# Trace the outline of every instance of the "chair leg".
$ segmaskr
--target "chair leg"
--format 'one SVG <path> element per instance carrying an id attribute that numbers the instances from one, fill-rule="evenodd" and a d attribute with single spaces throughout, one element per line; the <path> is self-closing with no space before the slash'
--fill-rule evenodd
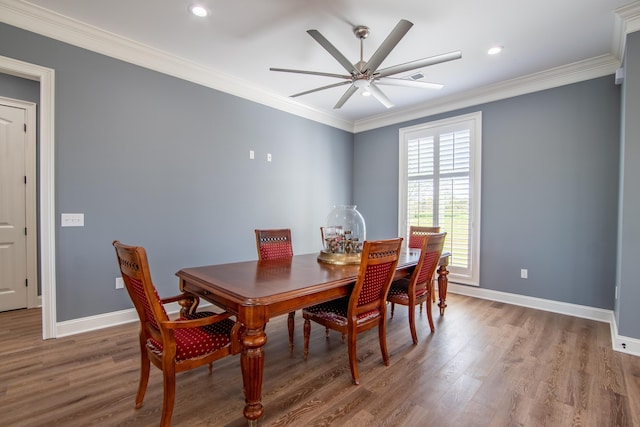
<path id="1" fill-rule="evenodd" d="M 146 343 L 143 337 L 140 337 L 140 347 L 141 355 L 140 374 L 139 385 L 136 397 L 135 404 L 135 408 L 138 409 L 142 406 L 143 401 L 147 387 L 150 371 L 150 361 L 147 354 Z"/>
<path id="2" fill-rule="evenodd" d="M 310 328 L 310 320 L 305 318 L 304 323 L 303 329 L 304 341 L 303 348 L 304 360 L 307 360 L 309 350 Z"/>
<path id="3" fill-rule="evenodd" d="M 351 372 L 353 381 L 355 385 L 359 385 L 359 374 L 357 365 L 356 342 L 356 332 L 355 328 L 350 328 L 348 332 L 348 354 Z"/>
<path id="4" fill-rule="evenodd" d="M 290 353 L 293 353 L 294 341 L 294 336 L 295 316 L 295 312 L 290 312 L 288 315 L 288 323 L 289 343 Z"/>
<path id="5" fill-rule="evenodd" d="M 418 343 L 418 341 L 415 323 L 415 306 L 410 303 L 408 306 L 408 313 L 410 330 L 412 338 L 414 345 Z M 429 311 L 429 308 L 427 308 L 427 311 Z"/>
<path id="6" fill-rule="evenodd" d="M 381 351 L 384 363 L 388 367 L 390 362 L 388 351 L 387 349 L 386 336 L 386 320 L 385 316 L 382 316 L 379 323 L 378 327 L 380 346 Z"/>
<path id="7" fill-rule="evenodd" d="M 175 367 L 173 364 L 167 366 L 163 364 L 163 380 L 164 388 L 162 413 L 160 427 L 169 427 L 170 425 L 175 399 L 176 380 Z"/>
<path id="8" fill-rule="evenodd" d="M 391 316 L 389 317 L 393 318 L 394 315 L 395 303 L 392 302 L 391 305 Z"/>
<path id="9" fill-rule="evenodd" d="M 435 332 L 435 328 L 432 316 L 432 304 L 433 304 L 432 300 L 430 295 L 426 302 L 427 304 L 427 316 L 431 332 Z M 431 295 L 434 295 L 434 289 L 432 284 L 430 287 L 429 293 L 430 291 Z"/>

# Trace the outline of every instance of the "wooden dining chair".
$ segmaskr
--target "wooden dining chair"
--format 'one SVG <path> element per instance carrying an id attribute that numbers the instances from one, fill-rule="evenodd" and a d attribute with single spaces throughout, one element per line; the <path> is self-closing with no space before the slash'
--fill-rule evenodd
<path id="1" fill-rule="evenodd" d="M 288 259 L 293 257 L 291 233 L 290 229 L 255 229 L 256 247 L 259 261 L 264 261 Z M 295 322 L 295 311 L 288 314 L 288 321 L 289 345 L 290 353 L 293 353 L 294 334 Z"/>
<path id="2" fill-rule="evenodd" d="M 433 276 L 439 262 L 443 250 L 446 233 L 428 234 L 424 234 L 421 238 L 421 251 L 419 260 L 412 274 L 409 279 L 404 278 L 392 282 L 387 298 L 391 305 L 391 318 L 394 314 L 395 304 L 408 305 L 409 323 L 410 330 L 414 345 L 418 343 L 415 322 L 415 306 L 425 303 L 427 307 L 426 311 L 431 332 L 435 331 L 432 315 L 432 296 L 434 292 L 433 280 Z"/>
<path id="3" fill-rule="evenodd" d="M 162 371 L 164 388 L 162 410 L 160 426 L 170 426 L 175 399 L 176 373 L 207 365 L 211 374 L 213 361 L 241 352 L 240 336 L 241 325 L 230 318 L 231 313 L 196 312 L 198 297 L 185 293 L 171 297 L 161 299 L 152 281 L 145 249 L 139 246 L 129 246 L 113 241 L 119 266 L 125 286 L 137 312 L 140 322 L 139 342 L 141 359 L 139 384 L 135 402 L 136 410 L 142 406 L 149 378 L 151 362 Z M 189 307 L 189 313 L 183 313 L 177 320 L 170 320 L 163 304 L 183 301 L 182 307 Z"/>
<path id="4" fill-rule="evenodd" d="M 348 337 L 348 353 L 351 372 L 354 384 L 359 384 L 359 377 L 356 353 L 356 338 L 358 333 L 377 327 L 381 352 L 385 365 L 389 366 L 389 357 L 386 344 L 386 297 L 395 272 L 401 250 L 402 238 L 388 240 L 370 241 L 364 242 L 358 274 L 356 281 L 350 296 L 341 298 L 316 305 L 303 309 L 304 327 L 304 358 L 307 359 L 308 355 L 310 332 L 310 320 L 323 325 L 327 330 L 332 329 L 340 332 Z"/>
<path id="5" fill-rule="evenodd" d="M 411 249 L 419 249 L 422 244 L 422 237 L 429 234 L 436 233 L 440 233 L 440 226 L 410 226 L 408 246 Z M 436 301 L 435 297 L 435 293 L 432 293 L 432 302 Z M 420 304 L 420 313 L 422 313 L 422 304 Z M 433 278 L 432 276 L 432 280 L 435 280 L 435 272 Z"/>

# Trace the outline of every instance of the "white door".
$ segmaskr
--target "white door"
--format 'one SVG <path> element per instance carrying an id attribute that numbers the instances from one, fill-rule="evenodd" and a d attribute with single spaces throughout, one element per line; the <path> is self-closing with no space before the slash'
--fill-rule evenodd
<path id="1" fill-rule="evenodd" d="M 28 307 L 27 268 L 26 193 L 26 154 L 27 150 L 26 123 L 26 110 L 0 104 L 0 311 L 24 308 Z"/>

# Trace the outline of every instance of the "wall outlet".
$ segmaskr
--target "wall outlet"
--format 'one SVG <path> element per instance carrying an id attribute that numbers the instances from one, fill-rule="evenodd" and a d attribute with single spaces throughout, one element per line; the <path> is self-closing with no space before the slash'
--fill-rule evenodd
<path id="1" fill-rule="evenodd" d="M 123 277 L 117 277 L 115 280 L 115 288 L 118 289 L 123 289 L 124 287 L 124 282 L 122 278 Z"/>
<path id="2" fill-rule="evenodd" d="M 250 150 L 249 153 L 249 159 L 253 159 L 252 160 L 255 158 L 255 154 L 254 150 Z"/>
<path id="3" fill-rule="evenodd" d="M 521 269 L 521 278 L 523 279 L 527 279 L 528 277 L 528 270 L 526 269 Z"/>
<path id="4" fill-rule="evenodd" d="M 271 162 L 272 161 L 272 157 L 271 153 L 268 153 L 267 156 L 267 162 Z"/>

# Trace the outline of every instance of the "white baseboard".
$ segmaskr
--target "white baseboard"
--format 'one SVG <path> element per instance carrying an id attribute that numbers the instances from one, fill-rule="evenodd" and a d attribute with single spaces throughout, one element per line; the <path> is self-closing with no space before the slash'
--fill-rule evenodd
<path id="1" fill-rule="evenodd" d="M 56 323 L 56 338 L 97 330 L 109 327 L 138 321 L 139 319 L 134 308 L 103 314 L 65 321 Z M 170 303 L 165 305 L 165 309 L 169 315 L 177 314 L 180 310 L 179 303 L 175 303 Z M 209 306 L 207 302 L 202 301 L 198 308 Z"/>
<path id="2" fill-rule="evenodd" d="M 448 292 L 494 301 L 552 312 L 609 323 L 611 332 L 612 348 L 617 351 L 637 356 L 640 356 L 640 340 L 633 338 L 618 336 L 616 320 L 613 311 L 604 309 L 561 302 L 497 291 L 485 289 L 473 286 L 460 285 L 453 283 L 449 283 L 448 288 Z"/>
<path id="3" fill-rule="evenodd" d="M 609 323 L 611 332 L 612 346 L 614 350 L 640 357 L 640 339 L 626 337 L 618 335 L 617 324 L 613 311 L 609 310 L 561 302 L 491 290 L 470 286 L 449 283 L 448 292 L 463 295 L 557 313 Z M 62 337 L 137 321 L 138 317 L 134 309 L 130 309 L 56 323 L 56 337 Z M 176 302 L 165 306 L 168 313 L 173 314 L 178 313 L 180 308 Z M 210 306 L 206 301 L 201 301 L 200 308 Z"/>

